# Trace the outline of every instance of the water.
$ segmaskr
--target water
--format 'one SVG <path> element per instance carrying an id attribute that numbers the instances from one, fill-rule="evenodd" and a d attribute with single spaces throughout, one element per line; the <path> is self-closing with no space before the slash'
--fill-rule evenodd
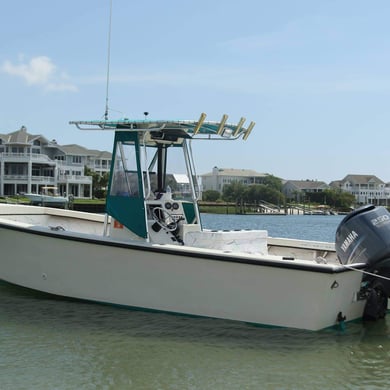
<path id="1" fill-rule="evenodd" d="M 181 389 L 206 390 L 257 389 L 384 389 L 390 386 L 389 366 L 390 360 L 390 318 L 374 323 L 348 323 L 346 330 L 330 329 L 319 332 L 259 327 L 231 321 L 188 317 L 157 313 L 144 312 L 57 298 L 6 284 L 0 282 L 0 389 L 146 389 Z M 268 228 L 272 236 L 288 235 L 306 239 L 319 234 L 326 240 L 332 240 L 340 217 L 312 216 L 285 217 L 253 216 L 244 217 L 204 215 L 203 220 L 207 227 L 215 229 L 225 220 L 225 228 Z M 319 223 L 323 223 L 322 229 L 313 228 Z M 233 226 L 228 226 L 227 221 L 233 221 Z M 301 233 L 308 230 L 310 237 Z M 323 231 L 314 233 L 314 229 Z"/>
<path id="2" fill-rule="evenodd" d="M 304 215 L 263 215 L 259 214 L 243 216 L 241 215 L 202 214 L 202 222 L 204 226 L 210 229 L 263 229 L 267 230 L 270 237 L 281 237 L 303 239 L 332 242 L 334 242 L 336 230 L 338 225 L 344 217 L 339 215 L 335 216 L 319 215 L 312 215 L 308 216 Z"/>

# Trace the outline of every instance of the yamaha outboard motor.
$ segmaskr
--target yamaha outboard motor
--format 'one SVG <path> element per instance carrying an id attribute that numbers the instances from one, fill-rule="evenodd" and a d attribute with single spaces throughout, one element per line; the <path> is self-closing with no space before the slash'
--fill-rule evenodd
<path id="1" fill-rule="evenodd" d="M 367 299 L 364 315 L 364 319 L 376 319 L 385 317 L 387 309 L 388 298 L 390 296 L 390 213 L 383 207 L 378 207 L 371 205 L 367 205 L 356 210 L 347 215 L 341 222 L 336 232 L 336 251 L 341 264 L 366 263 L 364 271 L 368 272 L 363 277 L 362 293 Z"/>

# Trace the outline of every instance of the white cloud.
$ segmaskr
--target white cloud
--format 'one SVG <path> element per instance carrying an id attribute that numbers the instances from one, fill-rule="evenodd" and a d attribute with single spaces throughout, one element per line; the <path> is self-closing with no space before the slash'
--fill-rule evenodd
<path id="1" fill-rule="evenodd" d="M 64 72 L 59 73 L 56 66 L 49 57 L 43 56 L 38 56 L 33 58 L 28 62 L 13 64 L 8 60 L 4 62 L 1 68 L 1 71 L 10 75 L 20 77 L 29 85 L 41 86 L 47 91 L 77 91 L 77 86 L 66 81 L 67 77 Z"/>

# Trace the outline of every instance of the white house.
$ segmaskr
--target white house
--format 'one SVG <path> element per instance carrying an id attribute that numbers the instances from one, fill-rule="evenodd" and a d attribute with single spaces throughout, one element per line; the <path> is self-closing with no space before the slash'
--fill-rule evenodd
<path id="1" fill-rule="evenodd" d="M 269 176 L 268 174 L 260 173 L 253 170 L 243 169 L 222 168 L 214 167 L 212 172 L 201 175 L 202 185 L 202 191 L 213 190 L 217 191 L 222 193 L 224 185 L 232 184 L 233 182 L 237 182 L 241 183 L 245 185 L 256 184 L 261 184 L 265 177 Z"/>
<path id="2" fill-rule="evenodd" d="M 366 204 L 370 203 L 379 205 L 387 205 L 390 194 L 389 187 L 380 179 L 374 175 L 349 174 L 341 180 L 335 181 L 329 184 L 333 188 L 348 192 L 355 196 L 356 202 L 359 204 Z"/>
<path id="3" fill-rule="evenodd" d="M 22 126 L 19 130 L 6 134 L 0 134 L 0 196 L 15 195 L 19 193 L 40 193 L 43 186 L 56 186 L 61 194 L 67 193 L 79 198 L 92 198 L 92 177 L 84 175 L 85 165 L 98 172 L 104 172 L 109 171 L 111 160 L 111 153 L 87 149 L 78 145 L 60 145 L 54 140 L 50 141 L 41 135 L 35 135 L 28 133 L 26 127 Z"/>

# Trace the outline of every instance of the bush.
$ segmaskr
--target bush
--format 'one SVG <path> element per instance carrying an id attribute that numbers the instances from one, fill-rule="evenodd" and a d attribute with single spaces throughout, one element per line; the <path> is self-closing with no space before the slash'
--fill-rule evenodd
<path id="1" fill-rule="evenodd" d="M 218 191 L 212 190 L 208 190 L 202 193 L 202 199 L 203 201 L 216 202 L 219 198 L 220 200 L 220 194 Z"/>

